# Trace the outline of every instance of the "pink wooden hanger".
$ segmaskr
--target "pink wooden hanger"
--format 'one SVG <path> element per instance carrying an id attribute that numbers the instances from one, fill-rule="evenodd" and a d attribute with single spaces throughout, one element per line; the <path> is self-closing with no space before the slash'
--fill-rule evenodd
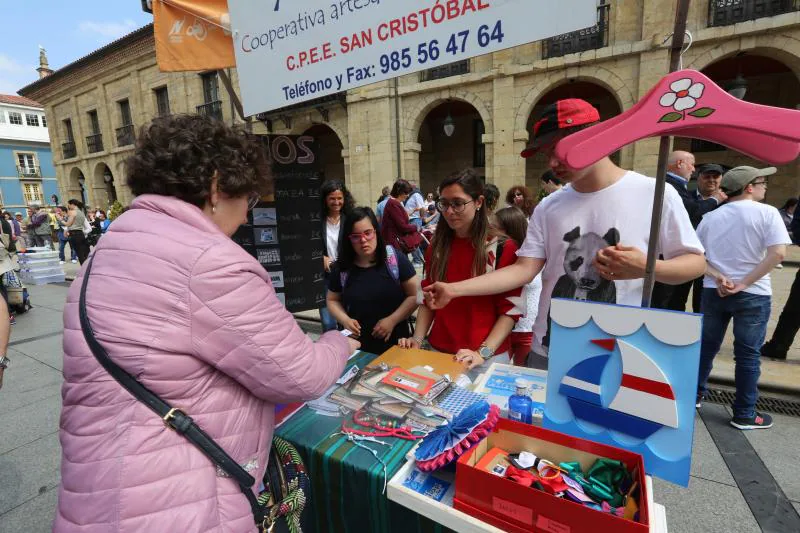
<path id="1" fill-rule="evenodd" d="M 694 70 L 680 70 L 667 75 L 637 104 L 622 114 L 564 138 L 556 146 L 555 155 L 570 168 L 579 169 L 590 165 L 626 145 L 645 138 L 659 136 L 677 136 L 701 139 L 718 143 L 757 159 L 776 165 L 792 162 L 800 155 L 800 111 L 748 103 L 731 96 L 702 73 Z"/>

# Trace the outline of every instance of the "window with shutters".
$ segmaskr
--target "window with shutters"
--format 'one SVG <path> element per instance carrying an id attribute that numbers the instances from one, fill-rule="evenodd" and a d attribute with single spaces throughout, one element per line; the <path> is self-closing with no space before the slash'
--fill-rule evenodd
<path id="1" fill-rule="evenodd" d="M 23 194 L 26 204 L 31 204 L 29 203 L 36 202 L 43 203 L 43 197 L 41 184 L 37 182 L 22 182 Z"/>

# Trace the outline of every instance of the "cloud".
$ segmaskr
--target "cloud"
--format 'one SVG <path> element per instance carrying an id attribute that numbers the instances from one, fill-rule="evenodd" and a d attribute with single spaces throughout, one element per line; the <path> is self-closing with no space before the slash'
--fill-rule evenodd
<path id="1" fill-rule="evenodd" d="M 114 40 L 127 34 L 135 30 L 138 26 L 132 19 L 127 19 L 121 22 L 108 22 L 86 21 L 80 22 L 78 29 L 80 33 L 87 34 L 96 34 L 102 42 Z"/>
<path id="2" fill-rule="evenodd" d="M 37 74 L 34 66 L 25 65 L 6 55 L 0 54 L 0 94 L 16 94 L 19 89 L 32 82 L 37 79 Z"/>
<path id="3" fill-rule="evenodd" d="M 17 73 L 22 72 L 26 70 L 31 67 L 24 66 L 12 58 L 2 54 L 0 54 L 0 72 L 7 73 Z"/>

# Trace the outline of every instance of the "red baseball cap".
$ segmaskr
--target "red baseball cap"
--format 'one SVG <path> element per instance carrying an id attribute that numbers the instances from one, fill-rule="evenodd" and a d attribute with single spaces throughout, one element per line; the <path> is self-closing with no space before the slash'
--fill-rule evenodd
<path id="1" fill-rule="evenodd" d="M 599 122 L 600 118 L 597 109 L 587 102 L 581 99 L 563 99 L 547 106 L 533 126 L 532 135 L 533 142 L 520 154 L 524 159 L 536 154 L 540 148 L 551 143 L 560 134 L 564 134 L 560 130 L 571 128 L 578 126 Z"/>

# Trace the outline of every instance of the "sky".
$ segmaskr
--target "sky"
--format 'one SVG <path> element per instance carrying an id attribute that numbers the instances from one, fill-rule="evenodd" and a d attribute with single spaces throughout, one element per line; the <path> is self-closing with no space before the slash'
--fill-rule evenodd
<path id="1" fill-rule="evenodd" d="M 40 45 L 46 49 L 50 68 L 56 70 L 129 33 L 151 22 L 152 15 L 141 10 L 141 0 L 0 0 L 0 94 L 16 94 L 20 88 L 38 79 L 37 71 Z"/>

